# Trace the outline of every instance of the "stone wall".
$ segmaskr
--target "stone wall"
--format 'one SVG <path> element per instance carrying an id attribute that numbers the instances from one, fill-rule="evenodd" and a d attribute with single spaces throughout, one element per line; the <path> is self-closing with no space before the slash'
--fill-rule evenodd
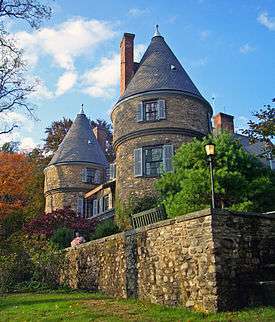
<path id="1" fill-rule="evenodd" d="M 71 287 L 98 290 L 115 297 L 127 298 L 133 297 L 156 303 L 168 305 L 181 305 L 204 311 L 213 311 L 233 309 L 253 303 L 254 289 L 251 285 L 256 285 L 263 277 L 263 263 L 269 263 L 274 259 L 275 247 L 275 219 L 253 214 L 247 215 L 238 215 L 227 212 L 216 212 L 211 214 L 210 210 L 205 210 L 173 219 L 169 219 L 137 230 L 132 230 L 85 244 L 75 248 L 69 248 L 67 254 L 69 264 L 63 275 L 62 280 L 67 282 Z"/>

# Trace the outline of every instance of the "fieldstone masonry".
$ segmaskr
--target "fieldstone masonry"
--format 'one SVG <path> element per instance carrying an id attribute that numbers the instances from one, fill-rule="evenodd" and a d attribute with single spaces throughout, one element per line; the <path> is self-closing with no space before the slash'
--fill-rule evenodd
<path id="1" fill-rule="evenodd" d="M 85 244 L 75 248 L 69 248 L 67 255 L 69 266 L 64 272 L 62 280 L 67 282 L 72 288 L 78 288 L 98 290 L 115 297 L 127 298 L 134 297 L 156 303 L 168 305 L 183 305 L 197 310 L 210 311 L 229 310 L 252 304 L 262 303 L 267 301 L 265 284 L 260 283 L 275 278 L 274 272 L 267 274 L 266 267 L 274 262 L 275 248 L 275 217 L 253 214 L 235 214 L 223 211 L 213 213 L 208 209 L 173 219 L 170 219 L 135 230 L 125 232 Z M 272 293 L 272 288 L 267 290 Z M 272 298 L 269 292 L 268 298 Z"/>

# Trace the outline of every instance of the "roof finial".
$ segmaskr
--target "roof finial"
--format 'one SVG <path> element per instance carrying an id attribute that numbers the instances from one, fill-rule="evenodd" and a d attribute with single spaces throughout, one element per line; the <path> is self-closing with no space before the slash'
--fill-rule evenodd
<path id="1" fill-rule="evenodd" d="M 84 112 L 84 108 L 83 110 L 84 105 L 82 103 L 81 105 L 81 109 L 79 114 L 85 114 Z"/>
<path id="2" fill-rule="evenodd" d="M 158 23 L 155 27 L 156 29 L 155 30 L 154 37 L 158 36 L 162 36 L 161 35 L 159 31 L 159 27 Z"/>

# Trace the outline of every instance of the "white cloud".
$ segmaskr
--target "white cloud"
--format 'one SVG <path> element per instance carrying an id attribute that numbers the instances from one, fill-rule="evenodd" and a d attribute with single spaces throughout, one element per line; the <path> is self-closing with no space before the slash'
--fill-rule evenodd
<path id="1" fill-rule="evenodd" d="M 58 79 L 56 92 L 56 96 L 58 96 L 62 95 L 73 87 L 76 82 L 77 78 L 77 74 L 75 72 L 69 71 L 67 72 L 66 72 Z"/>
<path id="2" fill-rule="evenodd" d="M 150 13 L 150 10 L 147 8 L 143 9 L 135 8 L 131 8 L 130 10 L 129 8 L 128 15 L 134 17 L 138 17 L 146 15 Z"/>
<path id="3" fill-rule="evenodd" d="M 245 54 L 255 51 L 255 48 L 250 45 L 247 43 L 243 45 L 239 48 L 240 52 L 240 53 Z"/>
<path id="4" fill-rule="evenodd" d="M 89 95 L 96 97 L 105 97 L 105 98 L 109 97 L 114 93 L 115 87 L 119 81 L 119 54 L 114 54 L 111 58 L 103 57 L 98 66 L 88 71 L 84 74 L 82 78 L 83 92 Z"/>
<path id="5" fill-rule="evenodd" d="M 275 18 L 273 17 L 269 17 L 269 16 L 268 12 L 263 12 L 257 17 L 257 21 L 271 31 L 275 31 Z"/>
<path id="6" fill-rule="evenodd" d="M 38 79 L 38 82 L 36 86 L 35 92 L 32 93 L 31 96 L 32 97 L 36 99 L 42 99 L 40 100 L 47 99 L 52 99 L 54 97 L 54 93 L 49 90 L 42 79 Z"/>
<path id="7" fill-rule="evenodd" d="M 35 148 L 37 146 L 31 137 L 24 137 L 19 141 L 21 141 L 20 145 L 20 149 L 26 152 L 28 151 L 28 152 Z"/>
<path id="8" fill-rule="evenodd" d="M 142 44 L 138 44 L 134 46 L 134 60 L 135 62 L 139 62 L 141 59 L 147 47 L 146 45 Z"/>
<path id="9" fill-rule="evenodd" d="M 38 62 L 39 58 L 44 55 L 50 55 L 57 66 L 67 70 L 71 70 L 74 69 L 74 61 L 76 57 L 86 54 L 87 50 L 93 49 L 101 43 L 113 37 L 115 34 L 110 25 L 105 22 L 93 19 L 94 20 L 86 20 L 80 17 L 65 22 L 53 28 L 43 28 L 37 31 L 30 33 L 24 32 L 26 31 L 16 33 L 15 36 L 22 47 L 25 50 L 26 56 L 32 63 L 34 65 Z"/>

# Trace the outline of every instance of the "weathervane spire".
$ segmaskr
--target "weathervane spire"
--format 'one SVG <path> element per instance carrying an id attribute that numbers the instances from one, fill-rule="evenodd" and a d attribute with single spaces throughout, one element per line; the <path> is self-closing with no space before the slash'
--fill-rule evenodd
<path id="1" fill-rule="evenodd" d="M 159 31 L 159 26 L 158 24 L 155 26 L 155 30 L 154 37 L 158 36 L 162 36 L 161 35 Z"/>
<path id="2" fill-rule="evenodd" d="M 80 114 L 85 114 L 84 111 L 83 107 L 85 106 L 82 104 L 81 103 L 81 107 Z"/>

